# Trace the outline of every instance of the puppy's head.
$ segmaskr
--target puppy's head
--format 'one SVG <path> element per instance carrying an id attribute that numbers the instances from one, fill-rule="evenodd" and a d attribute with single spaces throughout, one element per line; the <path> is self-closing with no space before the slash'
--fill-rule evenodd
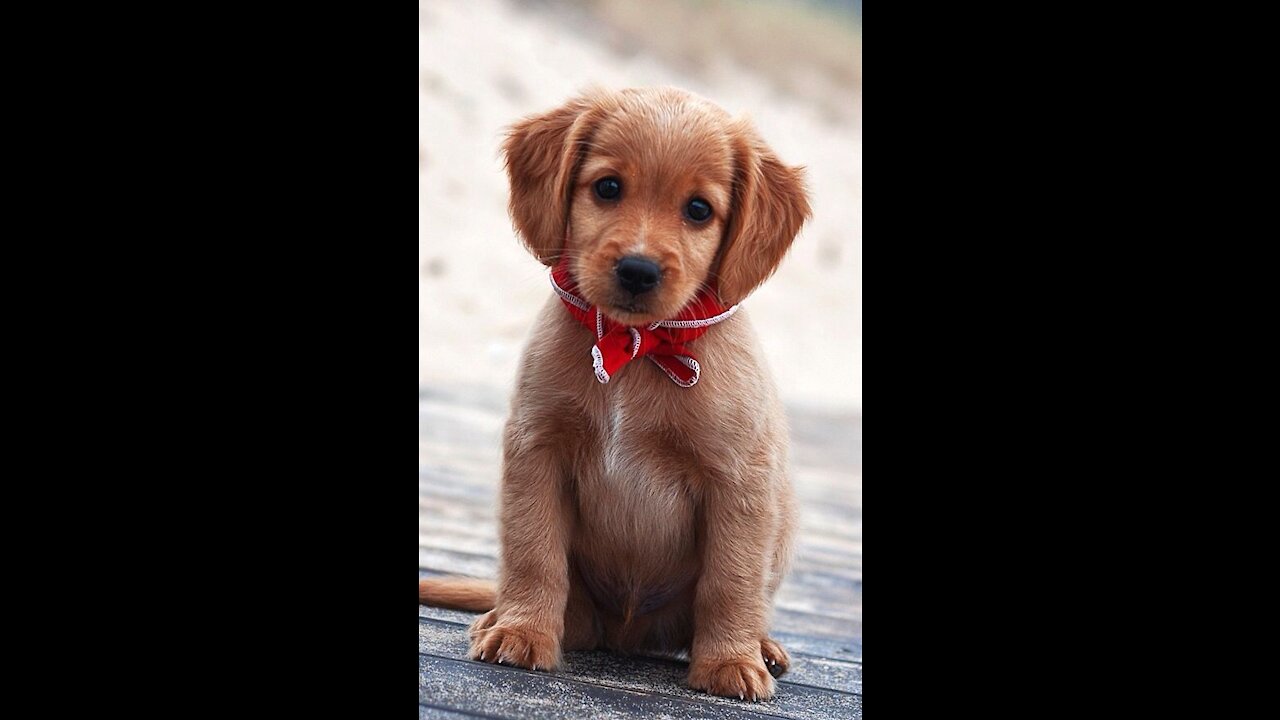
<path id="1" fill-rule="evenodd" d="M 527 247 L 541 262 L 552 266 L 565 256 L 585 298 L 622 324 L 637 326 L 673 316 L 704 287 L 715 288 L 725 305 L 739 302 L 774 272 L 810 211 L 800 169 L 784 166 L 745 120 L 731 118 L 717 106 L 680 90 L 662 88 L 590 92 L 546 114 L 527 118 L 513 126 L 504 145 L 511 190 L 510 213 Z"/>

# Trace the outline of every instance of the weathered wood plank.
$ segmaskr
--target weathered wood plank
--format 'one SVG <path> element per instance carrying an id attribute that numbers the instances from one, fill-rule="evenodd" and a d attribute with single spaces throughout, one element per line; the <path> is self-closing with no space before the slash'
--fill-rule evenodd
<path id="1" fill-rule="evenodd" d="M 821 647 L 842 646 L 846 649 L 829 657 L 845 659 L 860 659 L 861 618 L 832 618 L 800 612 L 783 608 L 776 611 L 771 628 L 771 634 L 778 635 L 780 640 L 782 634 L 795 638 L 805 638 L 804 643 L 806 647 L 817 647 L 809 641 L 826 641 Z M 420 617 L 439 617 L 436 612 L 458 612 L 419 606 Z M 449 618 L 457 622 L 469 622 L 476 614 L 450 615 Z M 855 644 L 859 648 L 857 651 L 851 649 Z"/>
<path id="2" fill-rule="evenodd" d="M 434 568 L 446 571 L 451 574 L 459 574 L 479 578 L 497 578 L 498 563 L 495 557 L 487 554 L 465 553 L 437 548 L 419 546 L 419 568 Z"/>
<path id="3" fill-rule="evenodd" d="M 470 720 L 477 718 L 490 717 L 485 715 L 464 713 L 433 706 L 419 704 L 419 716 L 420 720 Z"/>
<path id="4" fill-rule="evenodd" d="M 791 653 L 797 652 L 849 662 L 862 663 L 862 645 L 861 634 L 853 638 L 837 639 L 798 634 L 775 628 L 770 631 L 770 636 L 777 640 Z"/>
<path id="5" fill-rule="evenodd" d="M 616 687 L 643 690 L 696 699 L 704 696 L 685 687 L 688 664 L 677 660 L 642 657 L 620 657 L 601 652 L 589 653 L 566 653 L 566 665 L 562 673 L 568 677 Z M 778 682 L 860 695 L 862 669 L 858 664 L 793 653 L 791 670 Z M 466 626 L 458 623 L 419 617 L 419 652 L 460 660 L 466 659 L 470 650 Z M 808 717 L 806 707 L 794 708 L 788 699 L 774 712 L 792 717 Z"/>
<path id="6" fill-rule="evenodd" d="M 781 643 L 792 654 L 800 653 L 817 657 L 824 657 L 845 662 L 862 663 L 862 641 L 860 636 L 853 638 L 832 638 L 808 636 L 775 629 L 769 634 Z M 419 617 L 446 621 L 468 626 L 478 614 L 446 609 L 429 607 L 419 605 Z"/>
<path id="7" fill-rule="evenodd" d="M 448 622 L 461 625 L 468 625 L 480 614 L 442 608 L 436 608 L 427 606 L 419 605 L 419 618 Z"/>
<path id="8" fill-rule="evenodd" d="M 700 694 L 694 699 L 637 690 L 611 687 L 551 674 L 419 654 L 420 703 L 453 708 L 467 712 L 481 712 L 503 718 L 587 718 L 605 720 L 640 717 L 683 718 L 717 720 L 757 720 L 763 717 L 797 717 L 776 712 L 782 694 L 811 698 L 817 704 L 813 711 L 823 713 L 801 717 L 861 717 L 861 696 L 798 686 L 784 686 L 774 701 L 759 703 L 742 702 Z M 607 657 L 604 653 L 588 653 Z"/>
<path id="9" fill-rule="evenodd" d="M 800 718 L 861 717 L 862 662 L 862 422 L 860 417 L 833 417 L 792 410 L 792 475 L 801 509 L 793 570 L 778 593 L 771 634 L 792 653 L 793 665 L 774 701 L 754 705 L 708 696 L 686 688 L 687 663 L 679 660 L 621 657 L 605 653 L 569 653 L 563 671 L 551 675 L 466 661 L 466 628 L 477 614 L 420 606 L 420 718 L 543 717 Z M 499 482 L 502 425 L 508 408 L 506 397 L 482 388 L 419 389 L 419 577 L 444 573 L 496 578 L 499 549 L 496 505 Z"/>
<path id="10" fill-rule="evenodd" d="M 835 618 L 804 612 L 789 608 L 783 608 L 775 611 L 772 625 L 772 629 L 776 631 L 839 639 L 857 637 L 861 636 L 861 619 Z"/>

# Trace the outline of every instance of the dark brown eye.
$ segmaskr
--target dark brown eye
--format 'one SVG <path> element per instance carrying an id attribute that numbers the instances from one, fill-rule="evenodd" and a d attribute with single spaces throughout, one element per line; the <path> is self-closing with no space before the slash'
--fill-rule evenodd
<path id="1" fill-rule="evenodd" d="M 604 200 L 616 200 L 620 195 L 622 186 L 619 180 L 613 177 L 608 177 L 597 181 L 594 186 L 597 197 Z"/>
<path id="2" fill-rule="evenodd" d="M 704 200 L 700 198 L 695 198 L 688 203 L 685 210 L 686 216 L 695 222 L 704 222 L 711 216 L 712 212 L 711 206 Z"/>

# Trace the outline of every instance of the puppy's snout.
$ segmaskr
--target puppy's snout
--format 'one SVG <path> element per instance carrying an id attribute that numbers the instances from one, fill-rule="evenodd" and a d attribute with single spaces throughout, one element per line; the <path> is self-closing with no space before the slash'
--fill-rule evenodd
<path id="1" fill-rule="evenodd" d="M 662 275 L 660 267 L 653 261 L 643 257 L 635 256 L 628 256 L 621 259 L 615 267 L 615 272 L 621 287 L 634 295 L 639 295 L 654 289 L 659 283 Z"/>

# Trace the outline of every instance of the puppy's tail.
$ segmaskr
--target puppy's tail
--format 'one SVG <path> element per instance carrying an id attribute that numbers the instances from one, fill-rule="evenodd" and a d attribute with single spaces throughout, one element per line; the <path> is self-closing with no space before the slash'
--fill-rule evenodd
<path id="1" fill-rule="evenodd" d="M 419 602 L 430 606 L 477 612 L 484 612 L 494 609 L 496 602 L 496 582 L 489 580 L 459 577 L 435 577 L 419 579 Z"/>

